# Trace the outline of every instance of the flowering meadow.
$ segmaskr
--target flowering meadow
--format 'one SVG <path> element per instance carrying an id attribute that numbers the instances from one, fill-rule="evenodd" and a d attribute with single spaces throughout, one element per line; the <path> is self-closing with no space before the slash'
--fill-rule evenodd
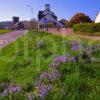
<path id="1" fill-rule="evenodd" d="M 100 98 L 99 99 L 100 85 L 99 87 L 100 82 L 99 78 L 100 74 L 100 70 L 99 66 L 100 62 L 100 41 L 95 41 L 83 39 L 77 36 L 69 36 L 67 37 L 59 36 L 52 34 L 44 32 L 38 30 L 34 30 L 25 35 L 13 43 L 0 50 L 0 100 L 99 100 Z"/>

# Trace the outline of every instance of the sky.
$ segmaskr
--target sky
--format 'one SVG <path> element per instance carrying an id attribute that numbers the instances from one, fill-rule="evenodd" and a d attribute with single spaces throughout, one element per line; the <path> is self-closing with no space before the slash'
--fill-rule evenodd
<path id="1" fill-rule="evenodd" d="M 100 10 L 100 0 L 0 0 L 0 21 L 11 21 L 13 16 L 19 16 L 20 18 L 20 20 L 30 20 L 32 18 L 37 18 L 38 11 L 43 10 L 44 10 L 44 6 L 46 4 L 44 3 L 52 5 L 51 6 L 51 10 L 55 13 L 59 20 L 61 19 L 65 19 L 70 20 L 72 16 L 79 12 L 82 12 L 86 14 L 87 15 L 88 15 L 94 20 Z M 33 16 L 31 13 L 31 7 L 26 6 L 29 5 L 33 7 Z"/>

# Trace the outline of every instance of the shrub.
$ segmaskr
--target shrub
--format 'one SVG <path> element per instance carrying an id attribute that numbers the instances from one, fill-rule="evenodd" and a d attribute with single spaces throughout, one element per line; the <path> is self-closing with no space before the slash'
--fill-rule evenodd
<path id="1" fill-rule="evenodd" d="M 94 24 L 96 23 L 90 23 L 92 24 L 88 23 L 83 23 L 85 24 L 75 24 L 73 27 L 73 29 L 76 33 L 76 31 L 80 32 L 84 32 L 84 34 L 89 35 L 100 35 L 100 33 L 96 33 L 96 32 L 100 32 L 100 23 Z"/>

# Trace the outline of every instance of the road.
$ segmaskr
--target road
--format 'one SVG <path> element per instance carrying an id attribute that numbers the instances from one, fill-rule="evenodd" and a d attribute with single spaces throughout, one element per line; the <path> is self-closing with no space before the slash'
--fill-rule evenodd
<path id="1" fill-rule="evenodd" d="M 19 38 L 28 32 L 28 30 L 19 30 L 17 31 L 11 32 L 0 35 L 0 48 L 2 48 L 9 44 L 13 42 L 17 39 Z"/>

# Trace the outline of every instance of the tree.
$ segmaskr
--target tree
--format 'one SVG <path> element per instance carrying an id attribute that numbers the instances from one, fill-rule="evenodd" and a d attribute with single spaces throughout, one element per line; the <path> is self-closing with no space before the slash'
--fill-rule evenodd
<path id="1" fill-rule="evenodd" d="M 56 23 L 54 22 L 48 22 L 47 25 L 47 27 L 52 28 L 56 26 Z"/>
<path id="2" fill-rule="evenodd" d="M 39 28 L 38 27 L 38 21 L 35 19 L 31 19 L 29 23 L 29 29 Z"/>
<path id="3" fill-rule="evenodd" d="M 58 22 L 62 23 L 65 27 L 68 27 L 69 25 L 69 21 L 66 20 L 66 19 L 62 19 Z"/>
<path id="4" fill-rule="evenodd" d="M 72 25 L 75 24 L 85 23 L 89 23 L 93 22 L 90 17 L 86 15 L 83 13 L 78 13 L 76 14 L 71 18 L 70 22 Z"/>

